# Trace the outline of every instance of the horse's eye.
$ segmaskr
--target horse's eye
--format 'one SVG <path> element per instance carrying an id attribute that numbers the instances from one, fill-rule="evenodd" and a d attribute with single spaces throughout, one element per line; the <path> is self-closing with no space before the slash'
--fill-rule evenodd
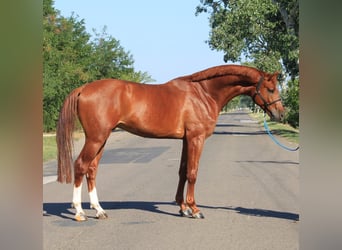
<path id="1" fill-rule="evenodd" d="M 267 88 L 268 92 L 272 94 L 274 93 L 275 89 L 273 89 Z"/>

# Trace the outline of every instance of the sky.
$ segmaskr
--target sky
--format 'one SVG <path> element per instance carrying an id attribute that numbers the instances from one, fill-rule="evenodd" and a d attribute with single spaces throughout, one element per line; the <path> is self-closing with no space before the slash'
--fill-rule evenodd
<path id="1" fill-rule="evenodd" d="M 211 50 L 205 41 L 209 39 L 209 15 L 205 14 L 195 15 L 196 6 L 200 5 L 200 0 L 177 0 L 171 1 L 149 0 L 122 1 L 110 0 L 55 0 L 54 7 L 61 12 L 61 16 L 70 17 L 73 11 L 79 18 L 79 20 L 84 19 L 87 32 L 93 35 L 94 27 L 99 33 L 105 25 L 107 28 L 107 33 L 116 39 L 120 41 L 121 46 L 133 56 L 134 62 L 134 67 L 136 71 L 146 72 L 158 83 L 163 83 L 179 76 L 188 75 L 207 68 L 223 64 L 223 52 L 219 52 Z"/>

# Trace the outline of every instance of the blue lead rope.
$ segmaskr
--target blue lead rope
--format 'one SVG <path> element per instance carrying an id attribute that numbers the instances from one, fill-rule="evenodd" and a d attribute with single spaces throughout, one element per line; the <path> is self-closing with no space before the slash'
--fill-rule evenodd
<path id="1" fill-rule="evenodd" d="M 300 148 L 299 147 L 298 145 L 296 148 L 290 148 L 282 144 L 274 137 L 270 131 L 266 121 L 266 113 L 264 116 L 264 126 L 266 131 L 273 141 L 278 145 L 284 149 L 290 151 L 296 151 Z"/>

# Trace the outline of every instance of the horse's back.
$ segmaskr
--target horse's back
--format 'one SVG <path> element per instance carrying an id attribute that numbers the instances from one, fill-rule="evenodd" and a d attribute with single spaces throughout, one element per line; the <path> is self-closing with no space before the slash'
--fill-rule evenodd
<path id="1" fill-rule="evenodd" d="M 144 95 L 148 95 L 148 97 L 153 97 L 154 94 L 158 96 L 161 94 L 165 96 L 186 91 L 187 91 L 188 87 L 185 81 L 180 83 L 176 81 L 172 81 L 162 84 L 145 84 L 128 81 L 124 80 L 114 79 L 102 79 L 104 80 L 99 80 L 86 84 L 85 85 L 82 90 L 82 95 L 86 95 L 89 96 L 98 94 L 103 96 L 104 93 L 111 94 L 114 92 L 120 92 L 122 91 L 130 95 L 138 97 L 139 96 L 143 97 Z"/>
<path id="2" fill-rule="evenodd" d="M 107 79 L 103 80 L 98 80 L 88 84 L 82 89 L 81 97 L 94 100 L 98 98 L 99 102 L 115 98 L 123 102 L 128 101 L 131 106 L 135 104 L 140 105 L 144 103 L 154 106 L 157 105 L 159 106 L 168 105 L 166 106 L 175 105 L 174 100 L 181 101 L 185 99 L 190 93 L 188 84 L 186 82 L 172 81 L 162 84 L 144 84 L 122 80 L 114 79 Z"/>
<path id="3" fill-rule="evenodd" d="M 99 95 L 103 96 L 104 95 L 108 95 L 115 91 L 117 91 L 124 88 L 127 83 L 131 83 L 126 81 L 115 79 L 103 79 L 101 80 L 97 80 L 93 82 L 85 84 L 82 90 L 82 91 L 81 95 L 89 97 Z"/>
<path id="4" fill-rule="evenodd" d="M 133 133 L 144 136 L 153 137 L 181 137 L 184 132 L 183 117 L 187 93 L 185 86 L 178 87 L 179 83 L 173 82 L 158 85 L 142 84 L 127 81 L 112 79 L 100 80 L 88 84 L 84 86 L 79 96 L 79 117 L 85 130 L 90 130 L 95 124 L 101 129 L 112 129 L 118 126 Z"/>

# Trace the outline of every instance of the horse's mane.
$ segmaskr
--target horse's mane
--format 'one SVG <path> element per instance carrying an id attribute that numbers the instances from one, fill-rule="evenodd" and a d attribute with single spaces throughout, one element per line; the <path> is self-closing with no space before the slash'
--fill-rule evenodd
<path id="1" fill-rule="evenodd" d="M 193 82 L 197 82 L 214 78 L 219 77 L 230 75 L 237 75 L 249 77 L 253 78 L 258 77 L 260 77 L 260 74 L 265 72 L 260 71 L 255 68 L 247 66 L 237 65 L 220 65 L 222 66 L 217 66 L 206 69 L 202 71 L 197 72 L 190 75 L 180 77 L 177 79 L 180 79 Z"/>

